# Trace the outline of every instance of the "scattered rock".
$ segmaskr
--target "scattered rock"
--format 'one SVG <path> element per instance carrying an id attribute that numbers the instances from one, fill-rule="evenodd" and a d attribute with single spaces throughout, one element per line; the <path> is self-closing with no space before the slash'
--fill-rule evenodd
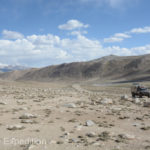
<path id="1" fill-rule="evenodd" d="M 30 150 L 35 147 L 33 146 L 35 145 L 29 144 L 25 144 L 27 145 L 23 145 L 19 146 L 24 149 L 22 150 Z"/>
<path id="2" fill-rule="evenodd" d="M 61 131 L 64 132 L 65 130 L 65 128 L 64 127 L 60 127 Z"/>
<path id="3" fill-rule="evenodd" d="M 135 120 L 139 120 L 143 121 L 143 117 L 136 117 Z"/>
<path id="4" fill-rule="evenodd" d="M 20 119 L 28 119 L 37 118 L 37 116 L 32 114 L 27 113 L 23 114 L 23 115 L 18 118 Z"/>
<path id="5" fill-rule="evenodd" d="M 98 142 L 93 142 L 92 145 L 96 146 L 100 146 L 102 144 Z"/>
<path id="6" fill-rule="evenodd" d="M 91 133 L 87 133 L 86 136 L 91 137 L 95 137 L 96 135 L 96 133 L 94 132 L 89 132 Z"/>
<path id="7" fill-rule="evenodd" d="M 52 120 L 47 123 L 54 123 L 54 121 Z"/>
<path id="8" fill-rule="evenodd" d="M 104 141 L 106 141 L 110 139 L 110 137 L 109 132 L 105 131 L 100 134 L 99 135 L 99 140 Z"/>
<path id="9" fill-rule="evenodd" d="M 51 113 L 52 112 L 50 108 L 49 110 L 48 108 L 44 110 L 45 113 L 45 117 L 49 117 L 49 116 Z"/>
<path id="10" fill-rule="evenodd" d="M 23 120 L 25 119 L 21 120 L 21 123 L 32 124 L 38 123 L 34 120 Z"/>
<path id="11" fill-rule="evenodd" d="M 128 96 L 127 95 L 123 95 L 122 97 L 121 95 L 121 100 L 128 100 Z"/>
<path id="12" fill-rule="evenodd" d="M 33 102 L 40 102 L 44 100 L 41 99 L 37 99 L 33 100 Z"/>
<path id="13" fill-rule="evenodd" d="M 17 103 L 18 105 L 22 105 L 26 104 L 26 102 L 18 100 Z"/>
<path id="14" fill-rule="evenodd" d="M 134 98 L 133 101 L 133 103 L 138 104 L 142 103 L 141 102 L 139 98 Z"/>
<path id="15" fill-rule="evenodd" d="M 141 130 L 150 130 L 150 126 L 144 126 L 146 127 L 141 127 Z"/>
<path id="16" fill-rule="evenodd" d="M 102 99 L 100 103 L 103 104 L 112 104 L 113 102 L 113 100 L 112 99 L 104 98 L 103 101 Z"/>
<path id="17" fill-rule="evenodd" d="M 123 109 L 118 107 L 114 107 L 112 108 L 111 109 L 112 113 L 118 113 Z"/>
<path id="18" fill-rule="evenodd" d="M 135 138 L 135 136 L 134 135 L 124 134 L 119 134 L 116 140 L 115 141 L 119 143 L 126 143 L 126 140 L 134 140 Z"/>
<path id="19" fill-rule="evenodd" d="M 71 118 L 73 119 L 68 120 L 68 122 L 72 122 L 73 123 L 77 122 L 77 119 L 75 118 Z"/>
<path id="20" fill-rule="evenodd" d="M 126 141 L 126 139 L 124 135 L 123 134 L 119 134 L 116 139 L 115 142 L 120 143 L 125 143 Z"/>
<path id="21" fill-rule="evenodd" d="M 145 147 L 146 150 L 150 150 L 150 145 L 148 145 L 146 146 Z"/>
<path id="22" fill-rule="evenodd" d="M 109 124 L 106 122 L 99 122 L 98 125 L 100 127 L 110 128 L 111 127 L 115 125 Z"/>
<path id="23" fill-rule="evenodd" d="M 9 130 L 21 130 L 25 128 L 24 126 L 20 125 L 11 125 L 6 128 Z"/>
<path id="24" fill-rule="evenodd" d="M 133 135 L 125 134 L 125 138 L 128 140 L 134 140 L 135 138 L 135 136 Z"/>
<path id="25" fill-rule="evenodd" d="M 77 139 L 71 138 L 73 139 L 69 139 L 68 142 L 69 143 L 78 143 L 80 141 Z"/>
<path id="26" fill-rule="evenodd" d="M 76 105 L 74 103 L 71 103 L 63 105 L 68 108 L 76 108 Z"/>
<path id="27" fill-rule="evenodd" d="M 8 103 L 2 102 L 0 102 L 0 105 L 6 105 Z"/>
<path id="28" fill-rule="evenodd" d="M 123 119 L 121 120 L 125 119 L 129 119 L 131 117 L 127 116 L 120 116 L 119 119 Z"/>
<path id="29" fill-rule="evenodd" d="M 135 124 L 131 124 L 136 127 L 141 125 L 138 123 L 133 123 Z"/>
<path id="30" fill-rule="evenodd" d="M 150 102 L 144 102 L 143 105 L 145 107 L 150 107 Z"/>
<path id="31" fill-rule="evenodd" d="M 22 107 L 24 108 L 20 108 L 20 110 L 28 110 L 30 108 L 26 107 Z"/>
<path id="32" fill-rule="evenodd" d="M 90 120 L 89 120 L 86 121 L 86 126 L 92 126 L 96 124 L 92 121 Z"/>
<path id="33" fill-rule="evenodd" d="M 61 141 L 57 141 L 57 144 L 63 144 L 65 142 Z"/>
<path id="34" fill-rule="evenodd" d="M 81 138 L 85 138 L 81 135 L 79 135 L 78 138 L 83 139 Z"/>
<path id="35" fill-rule="evenodd" d="M 26 146 L 26 148 L 25 146 L 23 150 L 33 150 L 37 149 L 36 145 L 30 144 Z"/>
<path id="36" fill-rule="evenodd" d="M 79 125 L 78 125 L 74 127 L 76 128 L 75 129 L 79 131 L 81 130 L 83 126 Z"/>
<path id="37" fill-rule="evenodd" d="M 64 133 L 64 135 L 69 136 L 70 134 L 71 133 L 68 132 Z"/>

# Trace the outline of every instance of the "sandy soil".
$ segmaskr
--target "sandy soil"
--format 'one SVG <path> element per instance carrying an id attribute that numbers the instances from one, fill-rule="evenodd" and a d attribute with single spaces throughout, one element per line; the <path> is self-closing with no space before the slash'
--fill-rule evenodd
<path id="1" fill-rule="evenodd" d="M 145 97 L 140 99 L 132 99 L 129 89 L 130 85 L 124 84 L 120 85 L 98 86 L 74 84 L 56 83 L 28 83 L 0 81 L 0 150 L 76 150 L 74 149 L 83 150 L 146 150 L 150 149 L 150 107 L 143 107 L 143 102 L 148 101 L 150 102 L 150 99 Z"/>

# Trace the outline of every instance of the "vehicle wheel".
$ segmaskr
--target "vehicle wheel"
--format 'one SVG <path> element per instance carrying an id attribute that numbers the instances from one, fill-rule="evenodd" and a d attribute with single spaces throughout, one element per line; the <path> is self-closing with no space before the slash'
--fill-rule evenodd
<path id="1" fill-rule="evenodd" d="M 149 93 L 148 98 L 150 98 L 150 94 Z"/>
<path id="2" fill-rule="evenodd" d="M 142 98 L 142 94 L 140 94 L 139 97 Z"/>
<path id="3" fill-rule="evenodd" d="M 135 94 L 133 93 L 132 92 L 132 97 L 135 98 Z"/>

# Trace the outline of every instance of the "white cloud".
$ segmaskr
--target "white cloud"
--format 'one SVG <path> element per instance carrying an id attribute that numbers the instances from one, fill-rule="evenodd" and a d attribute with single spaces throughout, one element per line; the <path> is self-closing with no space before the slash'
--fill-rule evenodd
<path id="1" fill-rule="evenodd" d="M 72 40 L 68 39 L 63 39 L 61 42 L 61 47 L 69 52 L 75 59 L 79 59 L 80 57 L 80 60 L 88 59 L 92 59 L 98 57 L 96 56 L 101 54 L 101 52 L 102 46 L 99 41 L 95 40 L 91 40 L 82 35 L 78 35 L 80 36 L 77 36 L 77 38 Z"/>
<path id="2" fill-rule="evenodd" d="M 60 49 L 59 54 L 56 58 L 58 59 L 62 59 L 63 60 L 71 57 L 71 55 L 69 55 L 66 51 L 62 50 L 61 51 Z"/>
<path id="3" fill-rule="evenodd" d="M 114 46 L 106 47 L 104 48 L 105 52 L 106 50 L 105 55 L 115 54 L 113 55 L 124 56 L 133 56 L 138 55 L 149 54 L 150 52 L 150 45 L 144 45 L 144 46 L 129 48 L 122 47 L 122 48 L 118 46 Z"/>
<path id="4" fill-rule="evenodd" d="M 109 55 L 112 54 L 120 56 L 120 55 L 123 56 L 129 56 L 134 55 L 131 49 L 126 48 L 122 48 L 118 46 L 112 46 L 108 47 L 105 47 L 104 50 L 106 51 L 105 55 Z"/>
<path id="5" fill-rule="evenodd" d="M 71 31 L 70 35 L 74 35 L 73 37 L 69 38 L 63 38 L 63 39 L 58 36 L 50 34 L 44 35 L 30 35 L 26 37 L 22 38 L 14 39 L 0 39 L 0 59 L 2 64 L 18 64 L 32 66 L 44 66 L 48 65 L 61 63 L 65 62 L 80 61 L 93 59 L 107 55 L 113 54 L 118 55 L 137 55 L 150 53 L 150 45 L 147 45 L 139 47 L 127 48 L 123 47 L 115 46 L 104 47 L 100 42 L 100 41 L 87 38 L 83 33 L 86 31 L 78 31 L 74 30 L 76 31 Z M 105 42 L 116 42 L 121 41 L 126 38 L 130 38 L 131 36 L 128 31 L 123 33 L 117 33 L 112 36 L 113 37 L 107 38 L 106 37 Z"/>
<path id="6" fill-rule="evenodd" d="M 135 28 L 130 31 L 130 33 L 149 33 L 150 31 L 150 26 L 146 26 L 148 27 L 139 28 Z"/>
<path id="7" fill-rule="evenodd" d="M 146 46 L 135 47 L 130 49 L 134 55 L 138 55 L 137 54 L 139 55 L 144 54 L 149 54 L 150 52 L 150 45 L 144 45 Z"/>
<path id="8" fill-rule="evenodd" d="M 121 5 L 124 1 L 125 0 L 106 0 L 106 1 L 111 7 L 115 8 Z"/>
<path id="9" fill-rule="evenodd" d="M 119 55 L 134 55 L 148 53 L 150 52 L 150 45 L 148 45 L 141 47 L 137 47 L 129 49 L 127 48 L 120 48 L 119 46 L 103 47 L 101 43 L 97 40 L 92 40 L 82 35 L 78 35 L 73 39 L 61 39 L 60 37 L 49 34 L 47 35 L 32 35 L 27 37 L 23 39 L 13 40 L 0 40 L 0 53 L 0 58 L 3 63 L 7 62 L 10 64 L 23 64 L 31 66 L 44 66 L 52 64 L 67 62 L 78 61 L 88 60 L 97 58 L 103 56 L 112 54 Z"/>
<path id="10" fill-rule="evenodd" d="M 23 34 L 19 33 L 19 32 L 7 30 L 3 30 L 2 33 L 3 37 L 6 39 L 20 39 L 24 38 Z"/>
<path id="11" fill-rule="evenodd" d="M 67 23 L 65 24 L 59 25 L 58 28 L 62 30 L 72 30 L 82 28 L 87 28 L 90 26 L 88 24 L 84 24 L 77 20 L 72 19 L 72 20 L 67 21 Z"/>
<path id="12" fill-rule="evenodd" d="M 102 6 L 107 5 L 112 8 L 117 9 L 121 9 L 127 7 L 131 5 L 131 6 L 136 4 L 139 0 L 78 0 L 82 3 L 88 3 L 92 4 L 90 3 L 97 5 L 98 6 Z"/>
<path id="13" fill-rule="evenodd" d="M 69 35 L 79 36 L 85 34 L 89 33 L 86 31 L 71 31 L 73 32 L 69 33 Z"/>
<path id="14" fill-rule="evenodd" d="M 127 34 L 123 33 L 117 33 L 113 36 L 123 38 L 130 38 L 131 36 Z"/>
<path id="15" fill-rule="evenodd" d="M 57 36 L 51 35 L 52 34 L 48 34 L 46 35 L 35 35 L 27 36 L 27 40 L 31 42 L 36 45 L 48 45 L 59 44 L 60 40 L 61 39 Z"/>
<path id="16" fill-rule="evenodd" d="M 123 41 L 123 38 L 113 37 L 109 37 L 111 38 L 104 38 L 104 42 L 106 43 L 110 43 L 119 42 Z"/>
<path id="17" fill-rule="evenodd" d="M 150 33 L 150 26 L 145 26 L 147 27 L 139 28 L 134 28 L 129 31 L 121 33 L 117 33 L 112 36 L 108 38 L 104 38 L 104 42 L 106 43 L 121 42 L 125 39 L 127 38 L 131 38 L 133 34 L 143 34 Z"/>
<path id="18" fill-rule="evenodd" d="M 117 42 L 121 42 L 126 38 L 130 38 L 132 37 L 128 34 L 124 33 L 118 33 L 114 34 L 112 37 L 106 38 L 104 38 L 104 42 L 109 43 Z"/>
<path id="19" fill-rule="evenodd" d="M 95 40 L 91 40 L 80 34 L 79 34 L 72 39 L 67 38 L 61 39 L 60 37 L 49 34 L 47 35 L 32 35 L 22 38 L 24 39 L 11 40 L 1 39 L 0 42 L 0 58 L 2 63 L 15 64 L 19 64 L 33 66 L 44 66 L 49 65 L 53 63 L 54 64 L 58 63 L 75 61 L 82 60 L 93 59 L 102 54 L 101 50 L 102 46 L 99 41 Z"/>

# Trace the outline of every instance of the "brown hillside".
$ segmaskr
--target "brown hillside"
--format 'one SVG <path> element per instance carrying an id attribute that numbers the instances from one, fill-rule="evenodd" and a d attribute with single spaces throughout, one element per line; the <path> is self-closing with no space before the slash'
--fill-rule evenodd
<path id="1" fill-rule="evenodd" d="M 102 57 L 102 58 L 86 62 L 81 62 L 65 63 L 60 65 L 50 66 L 38 69 L 33 69 L 22 71 L 17 71 L 6 73 L 0 74 L 0 78 L 6 79 L 19 80 L 28 80 L 41 81 L 60 80 L 70 79 L 71 80 L 77 80 L 98 79 L 117 79 L 132 80 L 136 79 L 147 80 L 149 79 L 150 67 L 150 55 L 134 56 L 119 56 L 109 55 L 111 56 Z"/>

